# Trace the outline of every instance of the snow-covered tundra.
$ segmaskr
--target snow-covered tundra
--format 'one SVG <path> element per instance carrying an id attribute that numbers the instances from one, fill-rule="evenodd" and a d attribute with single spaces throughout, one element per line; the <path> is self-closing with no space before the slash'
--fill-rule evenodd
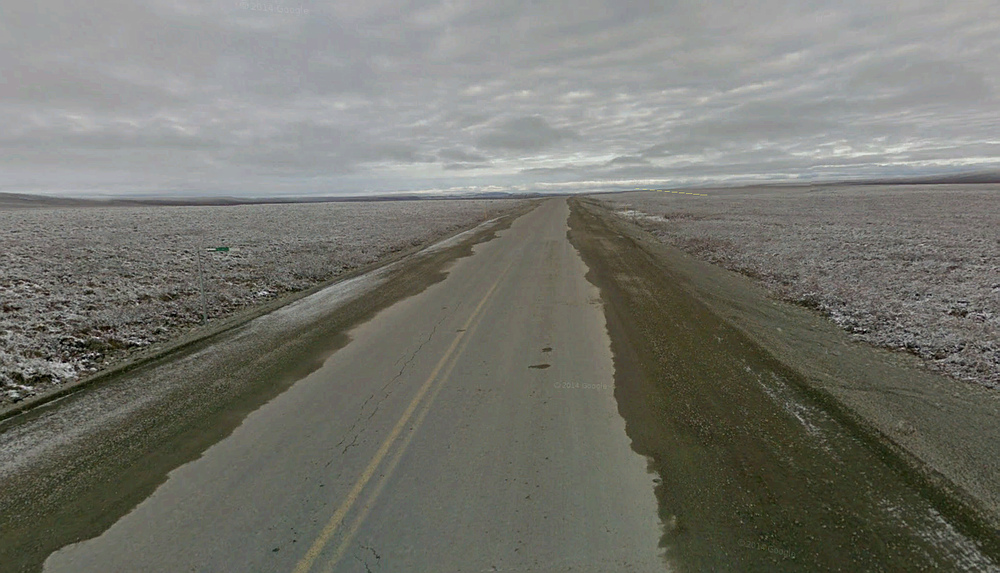
<path id="1" fill-rule="evenodd" d="M 699 258 L 758 279 L 777 297 L 815 308 L 865 342 L 918 354 L 932 367 L 953 376 L 993 387 L 1000 387 L 1000 185 L 922 186 L 855 186 L 706 190 L 707 197 L 660 192 L 599 196 L 604 203 L 664 240 Z"/>
<path id="2" fill-rule="evenodd" d="M 0 210 L 0 404 L 14 402 L 104 367 L 126 356 L 130 350 L 173 338 L 201 320 L 196 254 L 201 250 L 210 320 L 293 291 L 301 290 L 401 251 L 497 216 L 520 204 L 512 200 L 425 200 L 336 203 L 180 207 L 103 207 Z M 230 246 L 229 252 L 206 252 L 209 247 Z"/>

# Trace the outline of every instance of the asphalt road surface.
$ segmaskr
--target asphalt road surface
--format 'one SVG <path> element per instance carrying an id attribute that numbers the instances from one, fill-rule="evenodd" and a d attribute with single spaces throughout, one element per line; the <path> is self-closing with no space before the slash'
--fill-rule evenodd
<path id="1" fill-rule="evenodd" d="M 791 363 L 780 360 L 693 295 L 685 280 L 587 204 L 551 198 L 496 234 L 433 249 L 415 260 L 297 303 L 212 341 L 0 425 L 0 556 L 24 570 L 69 571 L 429 571 L 997 571 L 997 533 L 921 476 L 816 391 Z M 239 403 L 240 407 L 206 408 L 208 403 Z"/>
<path id="2" fill-rule="evenodd" d="M 98 538 L 64 548 L 47 559 L 45 571 L 573 571 L 659 570 L 663 564 L 653 476 L 645 459 L 632 451 L 613 394 L 613 363 L 598 292 L 585 278 L 586 268 L 566 237 L 568 210 L 565 201 L 550 201 L 516 221 L 500 238 L 477 246 L 474 256 L 458 260 L 444 281 L 386 310 L 350 333 L 353 340 L 307 377 L 249 416 L 229 437 L 207 450 L 201 458 L 177 469 L 156 492 Z"/>

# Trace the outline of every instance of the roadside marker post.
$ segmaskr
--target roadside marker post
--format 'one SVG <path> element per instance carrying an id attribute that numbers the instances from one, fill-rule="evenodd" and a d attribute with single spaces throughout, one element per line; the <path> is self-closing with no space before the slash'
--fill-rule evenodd
<path id="1" fill-rule="evenodd" d="M 205 249 L 203 249 L 200 244 L 197 249 L 197 260 L 199 284 L 201 304 L 201 324 L 205 324 L 207 320 L 207 309 L 202 258 L 202 250 L 206 250 L 210 252 L 229 252 L 230 248 L 229 246 L 212 247 Z"/>

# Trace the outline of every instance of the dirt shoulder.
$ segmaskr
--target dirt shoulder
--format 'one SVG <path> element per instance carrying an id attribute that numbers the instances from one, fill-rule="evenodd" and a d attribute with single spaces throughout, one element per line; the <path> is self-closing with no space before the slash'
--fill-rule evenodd
<path id="1" fill-rule="evenodd" d="M 489 239 L 534 205 L 530 205 L 492 224 L 380 269 L 376 280 L 368 282 L 365 274 L 343 283 L 343 288 L 322 290 L 287 307 L 189 343 L 126 370 L 108 376 L 73 394 L 0 422 L 0 562 L 4 571 L 37 571 L 51 551 L 100 534 L 154 491 L 174 468 L 200 456 L 205 449 L 230 434 L 246 416 L 321 365 L 326 357 L 349 342 L 349 330 L 397 301 L 416 294 L 444 278 L 450 262 L 472 253 L 472 245 Z"/>
<path id="2" fill-rule="evenodd" d="M 263 305 L 281 305 L 290 295 L 348 278 L 350 274 L 384 264 L 482 222 L 502 216 L 519 205 L 519 201 L 436 200 L 416 202 L 361 202 L 187 207 L 71 208 L 0 211 L 0 394 L 0 411 L 12 404 L 15 409 L 45 393 L 59 391 L 156 347 L 172 346 L 175 341 L 254 312 Z"/>
<path id="3" fill-rule="evenodd" d="M 766 289 L 771 297 L 816 309 L 859 341 L 893 351 L 900 350 L 919 356 L 930 370 L 1000 391 L 1000 273 L 1000 247 L 995 229 L 1000 218 L 1000 187 L 984 186 L 850 186 L 769 188 L 765 187 L 712 191 L 706 198 L 659 192 L 633 192 L 592 197 L 660 240 L 704 261 L 749 277 Z"/>
<path id="4" fill-rule="evenodd" d="M 782 568 L 795 562 L 833 571 L 850 563 L 862 569 L 913 570 L 996 565 L 1000 551 L 996 530 L 1000 519 L 1000 396 L 979 386 L 959 383 L 921 368 L 917 357 L 876 349 L 853 340 L 830 321 L 805 308 L 775 301 L 747 278 L 691 258 L 586 199 L 573 199 L 570 237 L 592 271 L 588 277 L 601 289 L 615 356 L 616 396 L 635 450 L 650 457 L 652 467 L 664 480 L 657 490 L 666 545 L 683 568 Z M 951 541 L 929 542 L 934 535 L 952 537 Z"/>

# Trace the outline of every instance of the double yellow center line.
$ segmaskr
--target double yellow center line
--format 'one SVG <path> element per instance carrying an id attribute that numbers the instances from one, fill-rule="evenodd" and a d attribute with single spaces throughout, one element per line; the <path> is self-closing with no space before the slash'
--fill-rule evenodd
<path id="1" fill-rule="evenodd" d="M 360 525 L 367 515 L 373 503 L 429 410 L 431 404 L 447 378 L 465 347 L 474 328 L 470 329 L 474 321 L 477 328 L 484 307 L 513 264 L 513 258 L 483 297 L 405 410 L 339 507 L 322 530 L 308 551 L 294 569 L 294 573 L 306 573 L 311 570 L 315 562 L 333 537 L 402 432 L 425 396 L 443 371 L 440 382 L 398 450 L 369 499 L 365 507 L 356 519 L 338 547 L 327 569 L 332 570 L 343 554 Z"/>

